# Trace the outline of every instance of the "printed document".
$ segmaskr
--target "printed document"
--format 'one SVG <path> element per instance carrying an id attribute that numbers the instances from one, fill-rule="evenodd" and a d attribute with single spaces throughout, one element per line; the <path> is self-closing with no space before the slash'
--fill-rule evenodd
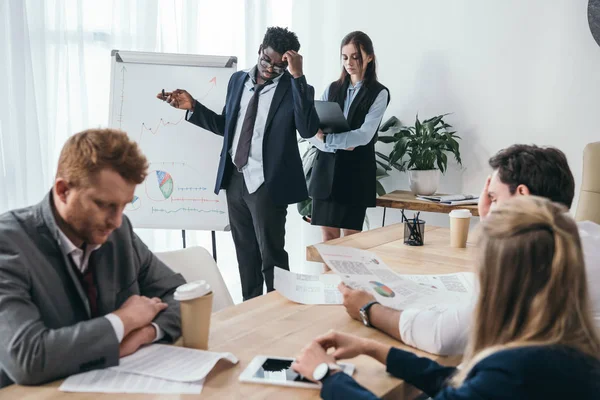
<path id="1" fill-rule="evenodd" d="M 295 273 L 279 268 L 275 268 L 274 279 L 274 288 L 281 294 L 292 301 L 303 304 L 343 304 L 343 298 L 337 287 L 342 280 L 338 275 L 330 274 L 314 275 Z"/>
<path id="2" fill-rule="evenodd" d="M 471 301 L 475 295 L 474 275 L 469 272 L 439 275 L 411 275 L 399 274 L 390 269 L 376 254 L 363 250 L 348 247 L 319 244 L 315 245 L 325 263 L 338 275 L 345 284 L 352 288 L 365 290 L 373 295 L 383 305 L 399 310 L 410 308 L 428 309 L 441 311 L 450 305 Z"/>
<path id="3" fill-rule="evenodd" d="M 119 365 L 110 368 L 115 371 L 133 373 L 172 381 L 185 382 L 196 382 L 205 378 L 220 359 L 225 359 L 233 364 L 237 364 L 238 360 L 232 353 L 219 353 L 180 347 L 169 345 L 153 344 L 139 350 L 135 353 L 129 356 L 122 358 Z"/>
<path id="4" fill-rule="evenodd" d="M 152 394 L 200 394 L 203 387 L 203 381 L 195 382 L 178 382 L 129 373 L 121 372 L 110 369 L 101 369 L 87 372 L 71 376 L 64 381 L 59 388 L 60 391 L 69 392 L 108 393 L 129 393 Z"/>

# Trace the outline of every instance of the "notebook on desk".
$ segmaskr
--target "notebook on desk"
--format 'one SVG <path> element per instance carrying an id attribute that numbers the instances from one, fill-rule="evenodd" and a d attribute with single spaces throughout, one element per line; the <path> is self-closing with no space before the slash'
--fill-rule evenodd
<path id="1" fill-rule="evenodd" d="M 425 196 L 419 195 L 415 196 L 419 199 L 448 205 L 477 205 L 479 197 L 472 195 L 464 195 L 460 194 L 458 195 L 454 195 L 432 196 Z"/>

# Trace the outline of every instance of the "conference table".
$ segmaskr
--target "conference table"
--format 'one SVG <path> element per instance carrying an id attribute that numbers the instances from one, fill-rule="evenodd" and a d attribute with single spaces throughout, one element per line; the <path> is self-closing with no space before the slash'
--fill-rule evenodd
<path id="1" fill-rule="evenodd" d="M 206 379 L 201 395 L 172 395 L 72 393 L 59 392 L 60 381 L 36 387 L 13 385 L 0 390 L 0 399 L 41 400 L 86 399 L 233 399 L 319 399 L 318 390 L 301 389 L 238 382 L 239 376 L 255 355 L 293 357 L 315 337 L 332 329 L 378 340 L 436 360 L 444 365 L 458 365 L 459 357 L 442 357 L 415 350 L 398 342 L 374 329 L 368 328 L 348 316 L 343 306 L 305 305 L 293 303 L 276 292 L 268 294 L 220 311 L 212 315 L 209 350 L 221 352 L 233 352 L 240 360 L 236 366 L 221 361 Z M 470 241 L 465 249 L 458 249 L 449 247 L 449 229 L 427 226 L 425 233 L 425 245 L 421 247 L 411 247 L 403 244 L 403 224 L 395 224 L 331 241 L 326 244 L 349 246 L 374 252 L 391 268 L 400 273 L 423 274 L 435 274 L 468 271 L 474 255 L 474 245 Z M 419 390 L 385 373 L 385 366 L 366 356 L 361 356 L 348 361 L 356 365 L 355 380 L 383 398 L 411 399 L 419 394 Z M 311 261 L 322 261 L 314 246 L 308 246 L 307 259 Z"/>

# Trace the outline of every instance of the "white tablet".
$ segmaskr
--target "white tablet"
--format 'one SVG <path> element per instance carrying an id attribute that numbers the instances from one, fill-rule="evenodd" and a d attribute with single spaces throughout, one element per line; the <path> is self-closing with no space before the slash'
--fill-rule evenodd
<path id="1" fill-rule="evenodd" d="M 242 373 L 238 379 L 242 382 L 257 383 L 305 388 L 317 389 L 321 389 L 321 384 L 312 382 L 297 373 L 290 367 L 295 358 L 288 358 L 265 356 L 256 356 Z M 343 368 L 343 372 L 349 375 L 353 374 L 355 368 L 353 364 L 338 363 Z"/>

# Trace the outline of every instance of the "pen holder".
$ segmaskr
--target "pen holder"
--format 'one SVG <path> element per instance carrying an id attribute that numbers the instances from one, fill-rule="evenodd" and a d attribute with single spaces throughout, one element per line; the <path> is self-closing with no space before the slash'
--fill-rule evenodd
<path id="1" fill-rule="evenodd" d="M 409 220 L 404 222 L 404 244 L 411 246 L 423 246 L 424 242 L 425 225 L 426 221 L 422 220 Z"/>

